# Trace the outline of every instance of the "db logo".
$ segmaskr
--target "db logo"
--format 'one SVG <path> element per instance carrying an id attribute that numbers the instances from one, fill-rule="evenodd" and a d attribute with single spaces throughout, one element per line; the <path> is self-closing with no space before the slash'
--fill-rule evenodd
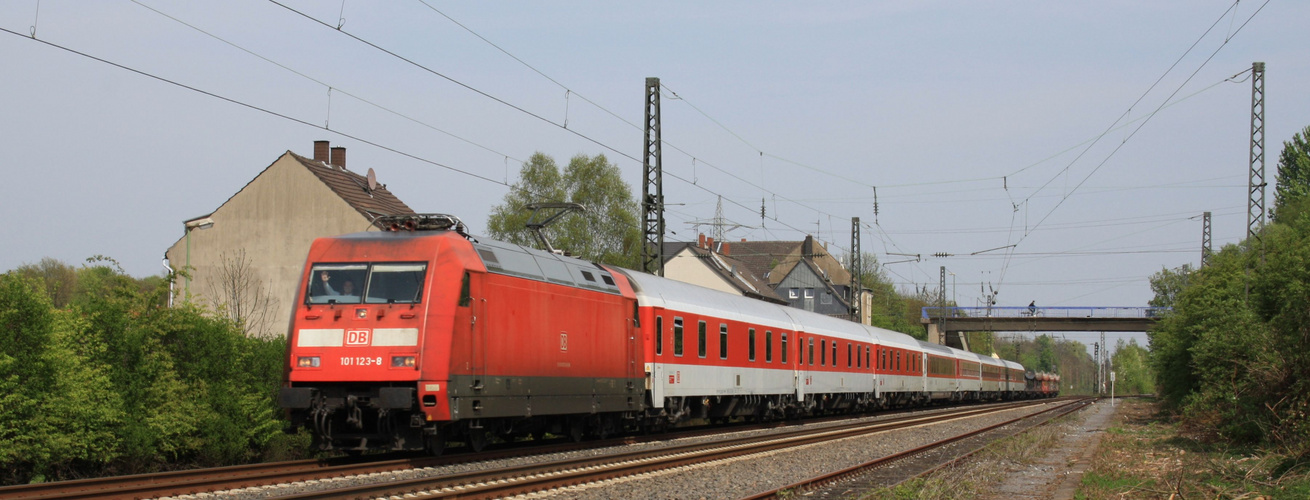
<path id="1" fill-rule="evenodd" d="M 568 351 L 568 344 L 567 333 L 561 331 L 560 338 L 560 351 Z"/>
<path id="2" fill-rule="evenodd" d="M 346 333 L 345 344 L 350 345 L 369 345 L 370 341 L 370 330 L 348 330 Z"/>

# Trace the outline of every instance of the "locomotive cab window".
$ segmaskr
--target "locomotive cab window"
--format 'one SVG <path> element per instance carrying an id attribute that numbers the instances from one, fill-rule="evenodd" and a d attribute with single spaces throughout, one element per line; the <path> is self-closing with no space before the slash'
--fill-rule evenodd
<path id="1" fill-rule="evenodd" d="M 374 304 L 419 303 L 422 291 L 426 268 L 426 263 L 394 263 L 382 264 L 373 264 L 368 280 L 366 291 L 365 303 Z"/>
<path id="2" fill-rule="evenodd" d="M 314 264 L 311 269 L 306 297 L 306 302 L 310 304 L 358 304 L 362 300 L 365 282 L 368 272 L 368 264 Z"/>

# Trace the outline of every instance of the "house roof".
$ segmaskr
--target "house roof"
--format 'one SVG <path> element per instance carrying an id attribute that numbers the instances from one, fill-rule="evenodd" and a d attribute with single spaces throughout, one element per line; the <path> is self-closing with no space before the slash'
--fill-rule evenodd
<path id="1" fill-rule="evenodd" d="M 674 252 L 679 253 L 683 251 L 689 252 L 704 263 L 704 265 L 738 290 L 740 295 L 785 305 L 789 303 L 771 288 L 768 283 L 754 275 L 742 262 L 729 256 L 718 254 L 692 244 L 682 244 L 682 249 Z"/>
<path id="2" fill-rule="evenodd" d="M 287 153 L 304 166 L 334 192 L 367 219 L 373 222 L 378 216 L 414 214 L 413 210 L 395 196 L 382 183 L 370 191 L 367 178 L 357 173 L 319 161 L 304 157 L 289 151 Z"/>
<path id="3" fill-rule="evenodd" d="M 815 244 L 811 236 L 807 236 L 805 240 L 781 261 L 769 276 L 769 283 L 776 286 L 797 265 L 803 261 L 808 262 L 818 275 L 833 284 L 838 285 L 849 285 L 851 281 L 851 274 L 844 266 L 821 245 Z"/>
<path id="4" fill-rule="evenodd" d="M 776 284 L 786 273 L 781 273 L 775 281 L 770 272 L 801 246 L 802 241 L 742 241 L 730 243 L 730 256 L 743 263 L 750 272 L 759 277 L 768 281 L 772 284 Z"/>

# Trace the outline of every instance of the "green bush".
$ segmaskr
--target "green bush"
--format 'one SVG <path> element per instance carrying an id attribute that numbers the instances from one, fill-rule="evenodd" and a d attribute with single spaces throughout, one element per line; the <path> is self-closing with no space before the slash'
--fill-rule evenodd
<path id="1" fill-rule="evenodd" d="M 1310 198 L 1304 198 L 1289 206 L 1280 222 L 1266 227 L 1256 239 L 1228 246 L 1213 257 L 1209 266 L 1191 273 L 1186 285 L 1175 297 L 1174 312 L 1162 320 L 1151 335 L 1152 361 L 1160 394 L 1169 407 L 1180 414 L 1191 429 L 1213 433 L 1215 438 L 1241 443 L 1262 443 L 1303 451 L 1310 440 L 1310 413 L 1310 352 L 1304 348 L 1310 344 L 1310 209 Z"/>
<path id="2" fill-rule="evenodd" d="M 188 303 L 166 308 L 167 281 L 156 278 L 137 280 L 126 275 L 108 259 L 98 258 L 69 276 L 57 262 L 43 261 L 44 274 L 23 269 L 0 275 L 0 472 L 0 483 L 9 484 L 100 475 L 243 463 L 269 458 L 296 458 L 305 447 L 302 439 L 281 435 L 282 422 L 274 397 L 282 375 L 285 340 L 246 338 L 235 324 Z M 42 282 L 50 275 L 60 280 L 59 286 Z M 51 300 L 67 302 L 57 308 Z"/>

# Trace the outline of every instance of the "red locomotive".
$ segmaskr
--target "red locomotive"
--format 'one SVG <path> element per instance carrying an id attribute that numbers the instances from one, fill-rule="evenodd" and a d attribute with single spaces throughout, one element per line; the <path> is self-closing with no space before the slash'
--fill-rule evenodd
<path id="1" fill-rule="evenodd" d="M 288 336 L 288 370 L 278 400 L 296 426 L 308 427 L 320 449 L 427 449 L 438 454 L 449 441 L 462 441 L 479 451 L 492 436 L 507 439 L 551 433 L 579 439 L 633 430 L 657 430 L 690 420 L 773 419 L 943 401 L 1051 396 L 1059 390 L 1054 380 L 1036 384 L 1020 365 L 916 340 L 906 335 L 652 276 L 501 242 L 473 239 L 455 217 L 435 214 L 391 218 L 392 230 L 317 239 L 310 248 Z"/>

